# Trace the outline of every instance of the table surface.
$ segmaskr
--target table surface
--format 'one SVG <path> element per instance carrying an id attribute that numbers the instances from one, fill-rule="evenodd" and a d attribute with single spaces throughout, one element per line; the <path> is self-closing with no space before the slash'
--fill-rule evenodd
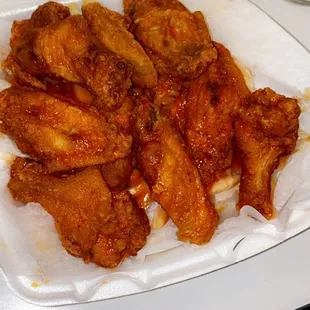
<path id="1" fill-rule="evenodd" d="M 129 310 L 187 309 L 200 310 L 242 309 L 261 310 L 292 310 L 310 303 L 310 230 L 303 234 L 271 250 L 235 266 L 189 281 L 147 293 L 95 303 L 53 308 L 64 310 L 105 309 L 114 310 L 123 307 Z M 251 0 L 292 34 L 300 42 L 310 51 L 310 6 L 299 5 L 286 0 Z M 19 299 L 10 291 L 5 282 L 3 275 L 0 275 L 0 309 L 37 310 L 46 308 L 31 305 Z"/>

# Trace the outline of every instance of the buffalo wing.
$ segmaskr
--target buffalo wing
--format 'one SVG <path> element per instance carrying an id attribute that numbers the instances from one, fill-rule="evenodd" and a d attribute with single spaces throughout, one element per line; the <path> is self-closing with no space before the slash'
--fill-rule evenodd
<path id="1" fill-rule="evenodd" d="M 179 1 L 164 0 L 160 1 L 124 0 L 124 5 L 125 11 L 133 20 L 132 30 L 136 38 L 141 44 L 153 62 L 158 72 L 162 75 L 171 75 L 183 79 L 192 79 L 197 77 L 206 70 L 209 64 L 216 59 L 217 53 L 211 41 L 209 31 L 201 12 L 190 13 Z"/>
<path id="2" fill-rule="evenodd" d="M 171 117 L 184 138 L 191 154 L 194 159 L 201 176 L 204 184 L 208 185 L 217 175 L 222 173 L 231 166 L 233 157 L 233 142 L 234 132 L 233 127 L 235 116 L 241 106 L 241 100 L 250 94 L 243 77 L 236 65 L 228 50 L 223 46 L 216 43 L 215 45 L 218 51 L 218 60 L 210 65 L 207 71 L 197 79 L 190 82 L 188 89 L 185 89 L 173 106 L 171 110 Z"/>
<path id="3" fill-rule="evenodd" d="M 179 230 L 178 235 L 181 240 L 198 244 L 202 244 L 209 241 L 213 234 L 218 224 L 218 216 L 213 206 L 206 195 L 197 170 L 186 150 L 184 143 L 178 134 L 171 125 L 167 117 L 159 115 L 158 110 L 154 107 L 145 99 L 141 98 L 138 106 L 136 112 L 135 137 L 137 145 L 137 154 L 139 166 L 152 190 L 152 198 L 161 205 L 175 223 Z"/>
<path id="4" fill-rule="evenodd" d="M 103 117 L 91 112 L 87 112 L 76 107 L 71 106 L 65 102 L 50 96 L 45 93 L 35 90 L 12 87 L 3 91 L 0 95 L 0 130 L 5 133 L 11 136 L 16 142 L 21 151 L 42 162 L 52 171 L 68 170 L 92 165 L 109 163 L 129 155 L 131 148 L 132 137 L 121 134 L 115 125 L 107 123 Z"/>
<path id="5" fill-rule="evenodd" d="M 133 81 L 137 86 L 150 88 L 156 86 L 157 80 L 157 75 L 152 62 L 146 54 L 140 44 L 136 41 L 134 37 L 128 30 L 128 25 L 123 16 L 106 8 L 97 3 L 90 3 L 82 7 L 83 15 L 86 19 L 91 30 L 93 36 L 95 36 L 103 47 L 120 56 L 132 65 L 134 71 L 132 77 Z"/>
<path id="6" fill-rule="evenodd" d="M 149 233 L 149 224 L 144 210 L 137 208 L 131 201 L 129 195 L 125 192 L 111 193 L 104 181 L 98 168 L 90 167 L 76 174 L 56 176 L 49 175 L 44 167 L 30 160 L 17 158 L 12 165 L 11 178 L 8 186 L 14 198 L 19 201 L 26 202 L 39 202 L 45 210 L 55 218 L 55 225 L 64 247 L 71 255 L 83 258 L 86 263 L 93 262 L 103 267 L 114 268 L 126 257 L 136 255 L 138 250 L 142 248 L 146 242 L 146 238 Z"/>
<path id="7" fill-rule="evenodd" d="M 131 87 L 132 66 L 122 58 L 100 46 L 92 38 L 90 30 L 86 21 L 81 15 L 69 16 L 63 13 L 57 18 L 52 16 L 56 15 L 54 6 L 46 4 L 37 9 L 29 20 L 14 23 L 12 28 L 11 47 L 11 52 L 4 64 L 5 68 L 13 72 L 15 81 L 21 85 L 32 86 L 49 92 L 64 99 L 63 92 L 69 90 L 75 90 L 76 83 L 88 89 L 94 97 L 87 100 L 88 105 L 93 104 L 99 108 L 118 109 L 127 95 L 127 90 Z M 49 16 L 49 23 L 39 22 L 39 18 L 44 13 Z M 81 99 L 74 93 L 74 99 Z M 59 10 L 64 6 L 57 4 Z M 70 88 L 67 83 L 74 83 Z M 70 100 L 71 105 L 75 100 Z"/>
<path id="8" fill-rule="evenodd" d="M 81 15 L 72 16 L 61 22 L 49 26 L 41 30 L 36 38 L 34 50 L 36 55 L 48 66 L 49 75 L 56 76 L 73 83 L 85 84 L 95 96 L 95 100 L 93 104 L 100 108 L 114 109 L 119 108 L 127 95 L 127 91 L 131 85 L 132 67 L 121 58 L 115 54 L 100 50 L 97 47 L 92 41 L 91 34 L 86 21 Z"/>
<path id="9" fill-rule="evenodd" d="M 251 205 L 269 220 L 273 215 L 273 205 L 271 193 L 271 176 L 273 172 L 278 166 L 280 157 L 291 154 L 295 147 L 298 136 L 298 118 L 300 114 L 300 110 L 297 100 L 280 96 L 269 88 L 256 91 L 247 98 L 245 107 L 240 112 L 239 117 L 236 123 L 236 137 L 238 146 L 241 152 L 243 162 L 238 207 L 241 208 L 245 205 Z"/>

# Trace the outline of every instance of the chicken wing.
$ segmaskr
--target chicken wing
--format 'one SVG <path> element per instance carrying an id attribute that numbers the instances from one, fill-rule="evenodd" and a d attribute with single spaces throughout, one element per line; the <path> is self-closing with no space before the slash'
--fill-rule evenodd
<path id="1" fill-rule="evenodd" d="M 297 100 L 282 96 L 267 88 L 255 92 L 248 97 L 246 101 L 246 106 L 241 111 L 236 123 L 236 137 L 238 146 L 240 150 L 244 165 L 242 172 L 238 205 L 239 209 L 246 205 L 251 205 L 269 220 L 273 215 L 273 204 L 271 194 L 271 176 L 273 172 L 278 166 L 280 157 L 292 153 L 295 147 L 298 136 L 298 130 L 299 126 L 298 119 L 300 112 Z"/>
<path id="2" fill-rule="evenodd" d="M 178 235 L 181 240 L 185 241 L 189 241 L 196 244 L 202 244 L 208 242 L 212 236 L 218 224 L 218 216 L 213 206 L 206 195 L 197 170 L 186 150 L 184 143 L 180 137 L 170 124 L 168 118 L 164 116 L 160 116 L 158 110 L 154 107 L 145 99 L 141 98 L 136 111 L 135 138 L 138 147 L 137 152 L 138 162 L 141 170 L 147 182 L 152 189 L 152 198 L 159 203 L 173 220 L 179 230 Z"/>
<path id="3" fill-rule="evenodd" d="M 98 50 L 96 45 L 93 43 L 91 34 L 86 21 L 81 15 L 76 15 L 70 17 L 63 21 L 49 26 L 41 30 L 37 36 L 34 47 L 35 54 L 48 66 L 50 73 L 67 81 L 77 83 L 86 84 L 96 97 L 95 105 L 100 108 L 107 108 L 118 109 L 127 95 L 127 91 L 131 85 L 132 67 L 121 58 L 114 54 Z"/>
<path id="4" fill-rule="evenodd" d="M 138 250 L 144 246 L 150 230 L 148 220 L 144 211 L 133 205 L 128 194 L 124 192 L 112 194 L 103 180 L 99 169 L 95 167 L 90 167 L 79 173 L 67 176 L 58 176 L 49 175 L 44 167 L 30 160 L 19 158 L 14 161 L 12 166 L 11 179 L 8 185 L 9 189 L 16 200 L 26 202 L 39 202 L 45 210 L 54 217 L 56 228 L 60 236 L 63 246 L 71 255 L 83 258 L 86 263 L 93 262 L 103 267 L 113 268 L 120 264 L 124 258 L 136 255 Z"/>
<path id="5" fill-rule="evenodd" d="M 233 140 L 234 134 L 233 125 L 236 113 L 240 106 L 241 100 L 250 94 L 241 72 L 236 65 L 228 50 L 222 45 L 215 43 L 218 53 L 218 60 L 210 65 L 207 71 L 196 80 L 191 81 L 189 89 L 185 89 L 183 94 L 177 100 L 171 111 L 171 117 L 176 124 L 178 129 L 182 134 L 199 171 L 204 184 L 208 185 L 218 174 L 222 173 L 231 166 L 233 157 Z"/>
<path id="6" fill-rule="evenodd" d="M 177 1 L 163 0 L 160 1 L 124 0 L 124 5 L 125 11 L 133 20 L 132 31 L 137 39 L 141 44 L 155 65 L 158 72 L 163 76 L 170 75 L 184 79 L 192 79 L 197 77 L 206 70 L 209 64 L 216 59 L 217 55 L 216 51 L 211 41 L 209 31 L 201 12 L 190 13 L 184 6 Z"/>
<path id="7" fill-rule="evenodd" d="M 42 162 L 52 171 L 68 170 L 81 167 L 112 162 L 120 158 L 124 158 L 129 155 L 131 149 L 132 137 L 121 134 L 115 125 L 107 123 L 104 118 L 94 113 L 84 111 L 76 107 L 71 106 L 67 103 L 39 91 L 14 87 L 12 87 L 0 93 L 0 130 L 5 133 L 11 136 L 16 142 L 21 151 Z"/>
<path id="8" fill-rule="evenodd" d="M 67 83 L 77 83 L 88 88 L 95 98 L 87 99 L 87 105 L 94 104 L 99 108 L 118 109 L 127 95 L 127 91 L 131 86 L 132 67 L 123 58 L 100 48 L 94 43 L 86 20 L 80 15 L 75 15 L 49 24 L 41 28 L 34 27 L 35 23 L 32 19 L 13 24 L 11 44 L 12 51 L 4 64 L 4 68 L 12 70 L 14 77 L 19 84 L 36 87 L 49 92 L 64 99 L 61 90 L 75 90 L 75 86 Z M 54 11 L 47 5 L 44 10 L 46 14 L 51 10 L 50 15 L 53 16 Z M 73 99 L 80 99 L 74 91 Z M 40 15 L 36 10 L 33 16 Z"/>
<path id="9" fill-rule="evenodd" d="M 12 26 L 10 42 L 11 52 L 7 59 L 3 64 L 3 67 L 12 71 L 14 75 L 15 80 L 20 83 L 36 87 L 36 88 L 45 89 L 45 85 L 40 80 L 40 76 L 45 76 L 48 72 L 48 66 L 38 58 L 34 52 L 34 43 L 40 28 L 45 27 L 49 25 L 63 20 L 70 16 L 69 8 L 61 4 L 53 2 L 49 2 L 38 7 L 32 14 L 31 19 L 18 22 L 19 21 L 14 21 Z"/>
<path id="10" fill-rule="evenodd" d="M 98 3 L 90 3 L 83 6 L 82 9 L 83 15 L 86 19 L 93 35 L 96 37 L 103 47 L 125 59 L 129 63 L 133 66 L 133 75 L 132 77 L 133 81 L 137 86 L 150 88 L 156 86 L 157 80 L 157 75 L 152 62 L 146 54 L 140 44 L 135 39 L 133 35 L 127 29 L 128 26 L 122 16 L 102 6 Z"/>
<path id="11" fill-rule="evenodd" d="M 75 62 L 80 61 L 88 56 L 89 58 L 89 50 L 92 46 L 92 42 L 86 21 L 80 16 L 74 15 L 61 22 L 52 24 L 39 30 L 33 44 L 33 49 L 36 56 L 44 63 L 45 63 L 49 73 L 56 76 L 71 82 L 79 83 L 83 83 L 84 79 L 80 75 L 77 69 Z"/>

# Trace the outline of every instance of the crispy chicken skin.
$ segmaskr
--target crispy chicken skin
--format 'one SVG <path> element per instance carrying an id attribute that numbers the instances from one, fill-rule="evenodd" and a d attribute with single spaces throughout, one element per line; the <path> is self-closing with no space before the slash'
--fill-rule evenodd
<path id="1" fill-rule="evenodd" d="M 137 151 L 138 163 L 143 174 L 152 191 L 152 198 L 159 203 L 173 220 L 179 230 L 178 235 L 180 240 L 187 241 L 197 244 L 202 244 L 208 242 L 211 238 L 218 224 L 218 215 L 206 195 L 197 170 L 186 150 L 184 143 L 178 134 L 171 125 L 167 117 L 159 115 L 158 110 L 154 107 L 145 99 L 141 98 L 138 106 L 136 110 L 135 141 L 137 144 Z"/>
<path id="2" fill-rule="evenodd" d="M 285 97 L 277 94 L 268 88 L 254 92 L 247 98 L 245 107 L 241 110 L 238 118 L 236 122 L 236 137 L 243 161 L 243 167 L 241 179 L 238 208 L 242 208 L 245 205 L 251 205 L 269 220 L 273 215 L 273 204 L 271 194 L 271 176 L 273 172 L 278 166 L 280 157 L 291 154 L 295 147 L 298 135 L 300 109 L 297 100 Z"/>
<path id="3" fill-rule="evenodd" d="M 181 11 L 189 12 L 188 10 L 180 1 L 176 0 L 143 0 L 145 1 L 137 0 L 124 0 L 123 3 L 124 11 L 126 15 L 127 16 L 132 19 L 135 20 L 141 16 L 142 16 L 150 11 L 151 9 L 158 8 L 165 10 L 170 9 Z"/>
<path id="4" fill-rule="evenodd" d="M 228 50 L 220 44 L 215 43 L 218 53 L 218 60 L 210 65 L 207 71 L 197 79 L 190 82 L 189 88 L 184 90 L 172 108 L 170 116 L 183 136 L 202 178 L 204 184 L 208 185 L 218 174 L 222 173 L 231 166 L 233 157 L 233 142 L 234 132 L 233 125 L 236 113 L 241 105 L 241 100 L 250 94 L 241 72 L 236 65 Z"/>
<path id="5" fill-rule="evenodd" d="M 130 177 L 133 171 L 133 167 L 132 162 L 133 161 L 132 154 L 131 154 L 125 158 L 121 159 L 119 159 L 111 163 L 102 166 L 102 174 L 104 179 L 108 185 L 110 189 L 115 190 L 122 190 L 128 187 Z"/>
<path id="6" fill-rule="evenodd" d="M 70 16 L 70 12 L 69 8 L 59 3 L 53 2 L 54 1 L 50 1 L 40 6 L 32 13 L 31 18 L 31 22 L 34 27 L 39 28 L 44 27 L 48 25 L 65 19 Z"/>
<path id="7" fill-rule="evenodd" d="M 141 44 L 153 62 L 158 72 L 162 75 L 170 75 L 184 79 L 193 79 L 197 77 L 206 70 L 209 64 L 216 59 L 217 55 L 216 50 L 213 46 L 207 25 L 201 12 L 190 13 L 186 8 L 177 1 L 172 1 L 168 0 L 162 1 L 143 1 L 141 0 L 131 1 L 124 0 L 124 6 L 125 10 L 133 19 L 132 31 L 136 38 Z"/>
<path id="8" fill-rule="evenodd" d="M 21 151 L 42 162 L 48 167 L 50 171 L 60 171 L 100 164 L 112 162 L 120 158 L 124 158 L 129 155 L 131 149 L 132 137 L 120 133 L 116 126 L 106 122 L 104 118 L 94 113 L 84 111 L 76 107 L 71 106 L 65 102 L 50 96 L 45 93 L 35 90 L 12 87 L 1 92 L 0 97 L 0 130 L 13 138 L 17 144 Z"/>
<path id="9" fill-rule="evenodd" d="M 152 87 L 156 86 L 157 80 L 157 74 L 152 62 L 146 54 L 141 46 L 135 39 L 133 35 L 127 29 L 128 25 L 123 17 L 117 13 L 110 10 L 102 6 L 98 3 L 90 3 L 83 6 L 82 9 L 83 15 L 86 19 L 91 30 L 92 35 L 96 37 L 102 46 L 112 52 L 117 54 L 133 66 L 133 74 L 132 79 L 135 84 L 140 87 L 152 88 Z"/>
<path id="10" fill-rule="evenodd" d="M 90 167 L 81 172 L 71 175 L 54 176 L 47 174 L 47 170 L 40 165 L 30 160 L 18 158 L 12 164 L 11 179 L 8 185 L 9 189 L 16 200 L 24 202 L 39 202 L 45 210 L 55 218 L 55 225 L 64 247 L 71 255 L 83 258 L 86 263 L 93 262 L 103 267 L 113 268 L 119 265 L 124 258 L 136 255 L 138 250 L 144 246 L 150 230 L 148 220 L 144 211 L 133 205 L 127 192 L 111 193 L 101 175 L 100 170 L 96 167 Z"/>
<path id="11" fill-rule="evenodd" d="M 124 189 L 129 185 L 129 181 L 131 174 L 133 171 L 133 154 L 132 152 L 125 158 L 119 159 L 111 163 L 102 166 L 102 174 L 106 182 L 111 189 L 115 189 L 119 190 Z M 127 96 L 121 107 L 117 110 L 111 112 L 105 111 L 104 115 L 111 124 L 116 124 L 120 130 L 124 135 L 128 136 L 133 134 L 133 124 L 132 115 L 134 108 L 134 102 L 131 96 Z"/>
<path id="12" fill-rule="evenodd" d="M 173 104 L 179 96 L 181 92 L 185 87 L 188 83 L 181 79 L 166 75 L 159 75 L 158 82 L 155 88 L 151 89 L 144 90 L 144 94 L 148 97 L 150 101 L 154 103 L 158 107 L 167 106 Z"/>

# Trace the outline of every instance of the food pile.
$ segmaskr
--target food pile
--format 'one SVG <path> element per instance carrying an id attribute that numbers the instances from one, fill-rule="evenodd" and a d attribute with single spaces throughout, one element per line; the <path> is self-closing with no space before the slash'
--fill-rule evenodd
<path id="1" fill-rule="evenodd" d="M 281 157 L 293 153 L 297 141 L 300 111 L 297 100 L 280 95 L 268 88 L 250 92 L 241 71 L 228 50 L 222 44 L 212 41 L 205 19 L 201 12 L 192 13 L 178 0 L 124 0 L 124 16 L 96 3 L 83 4 L 82 14 L 71 14 L 69 8 L 56 2 L 49 2 L 38 7 L 29 19 L 13 22 L 10 42 L 11 52 L 2 64 L 12 86 L 0 92 L 0 131 L 10 136 L 27 158 L 15 158 L 11 167 L 11 177 L 8 187 L 15 200 L 23 202 L 38 202 L 55 220 L 55 226 L 64 247 L 70 254 L 106 268 L 116 268 L 126 257 L 133 256 L 146 244 L 151 227 L 145 211 L 153 199 L 159 206 L 152 221 L 152 229 L 160 229 L 170 218 L 178 228 L 178 239 L 200 245 L 209 242 L 217 228 L 219 216 L 212 202 L 212 195 L 240 183 L 238 209 L 250 204 L 269 220 L 274 216 L 271 177 Z"/>

